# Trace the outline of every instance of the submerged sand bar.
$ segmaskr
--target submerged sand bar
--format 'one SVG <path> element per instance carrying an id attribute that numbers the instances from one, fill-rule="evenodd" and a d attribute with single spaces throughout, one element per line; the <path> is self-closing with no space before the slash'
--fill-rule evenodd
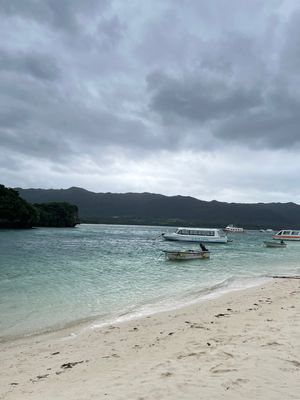
<path id="1" fill-rule="evenodd" d="M 2 343 L 0 347 L 0 399 L 70 399 L 74 400 L 91 399 L 242 399 L 300 399 L 300 279 L 276 279 L 262 286 L 232 293 L 172 312 L 166 312 L 124 323 L 85 331 L 76 337 L 66 336 L 70 331 Z"/>

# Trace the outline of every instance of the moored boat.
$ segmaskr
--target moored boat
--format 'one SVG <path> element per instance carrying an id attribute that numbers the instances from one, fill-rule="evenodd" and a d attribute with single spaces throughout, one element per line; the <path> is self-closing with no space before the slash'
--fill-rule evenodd
<path id="1" fill-rule="evenodd" d="M 210 253 L 209 251 L 189 250 L 161 250 L 164 252 L 165 256 L 168 260 L 179 260 L 186 261 L 184 260 L 203 259 L 209 259 L 210 257 Z"/>
<path id="2" fill-rule="evenodd" d="M 224 231 L 229 232 L 238 232 L 236 233 L 244 232 L 244 228 L 240 227 L 237 227 L 231 224 L 230 224 L 224 228 Z"/>
<path id="3" fill-rule="evenodd" d="M 228 239 L 225 233 L 221 229 L 213 228 L 177 228 L 175 232 L 171 233 L 163 233 L 162 236 L 165 240 L 172 241 L 198 242 L 215 243 L 227 243 Z"/>
<path id="4" fill-rule="evenodd" d="M 285 240 L 300 241 L 300 230 L 281 230 L 276 233 L 276 234 L 272 236 L 273 239 L 278 240 Z"/>
<path id="5" fill-rule="evenodd" d="M 280 242 L 273 240 L 270 241 L 264 241 L 264 243 L 265 247 L 274 248 L 285 248 L 287 246 L 285 242 L 284 243 L 282 239 Z"/>

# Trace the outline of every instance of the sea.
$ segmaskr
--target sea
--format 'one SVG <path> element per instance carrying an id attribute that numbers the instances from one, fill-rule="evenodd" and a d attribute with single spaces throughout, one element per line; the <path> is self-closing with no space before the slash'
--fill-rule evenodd
<path id="1" fill-rule="evenodd" d="M 168 242 L 163 240 L 162 233 L 175 231 L 173 227 L 81 224 L 74 228 L 40 228 L 25 230 L 0 230 L 0 340 L 4 341 L 27 336 L 60 330 L 67 327 L 72 327 L 75 333 L 84 323 L 85 329 L 89 329 L 153 314 L 161 311 L 177 309 L 183 306 L 205 301 L 232 291 L 252 287 L 271 280 L 270 275 L 292 275 L 300 273 L 299 259 L 300 251 L 300 243 L 288 242 L 287 248 L 265 248 L 262 241 L 271 239 L 271 234 L 258 231 L 248 231 L 244 233 L 229 233 L 229 244 L 206 244 L 212 255 L 208 260 L 167 261 L 162 250 L 196 248 L 200 245 L 194 243 Z"/>

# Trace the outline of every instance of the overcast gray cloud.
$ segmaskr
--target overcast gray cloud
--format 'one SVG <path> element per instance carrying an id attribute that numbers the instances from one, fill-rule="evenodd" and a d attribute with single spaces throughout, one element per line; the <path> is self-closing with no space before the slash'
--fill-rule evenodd
<path id="1" fill-rule="evenodd" d="M 61 1 L 55 0 L 45 0 L 41 1 L 37 0 L 2 0 L 0 4 L 1 9 L 4 15 L 11 16 L 17 16 L 25 19 L 29 22 L 32 20 L 37 22 L 39 24 L 47 24 L 55 29 L 59 29 L 73 33 L 80 33 L 82 28 L 83 21 L 87 18 L 91 17 L 95 12 L 100 13 L 105 9 L 109 2 L 108 0 L 89 0 L 88 4 L 81 0 L 65 0 Z"/>
<path id="2" fill-rule="evenodd" d="M 22 74 L 30 76 L 37 79 L 48 80 L 56 80 L 59 76 L 59 69 L 56 63 L 53 58 L 46 54 L 38 53 L 30 53 L 14 52 L 10 53 L 2 50 L 0 54 L 0 71 L 8 73 L 13 72 L 17 74 Z"/>
<path id="3" fill-rule="evenodd" d="M 296 0 L 241 1 L 237 0 L 191 1 L 168 0 L 147 2 L 139 1 L 124 2 L 120 0 L 22 0 L 1 0 L 0 6 L 0 181 L 9 186 L 38 187 L 67 187 L 75 185 L 100 192 L 150 191 L 168 194 L 185 194 L 208 200 L 213 199 L 229 201 L 300 201 L 300 193 L 296 187 L 300 169 L 295 163 L 291 169 L 286 160 L 296 160 L 299 151 L 300 53 L 300 7 Z"/>

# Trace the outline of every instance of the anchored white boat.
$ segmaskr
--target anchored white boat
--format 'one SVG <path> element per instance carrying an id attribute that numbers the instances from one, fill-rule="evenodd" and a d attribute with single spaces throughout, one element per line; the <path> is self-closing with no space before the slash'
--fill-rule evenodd
<path id="1" fill-rule="evenodd" d="M 229 232 L 244 232 L 244 228 L 234 226 L 234 225 L 231 224 L 229 225 L 224 228 L 224 231 Z"/>
<path id="2" fill-rule="evenodd" d="M 276 240 L 287 240 L 300 241 L 300 230 L 281 230 L 271 237 Z"/>
<path id="3" fill-rule="evenodd" d="M 171 233 L 163 233 L 162 236 L 165 240 L 174 241 L 196 242 L 219 243 L 227 243 L 228 239 L 226 235 L 222 229 L 212 228 L 185 228 L 177 228 L 175 232 Z"/>
<path id="4" fill-rule="evenodd" d="M 182 261 L 186 260 L 201 259 L 209 259 L 210 257 L 210 253 L 209 251 L 189 250 L 161 250 L 164 252 L 165 256 L 168 260 L 182 260 Z"/>

